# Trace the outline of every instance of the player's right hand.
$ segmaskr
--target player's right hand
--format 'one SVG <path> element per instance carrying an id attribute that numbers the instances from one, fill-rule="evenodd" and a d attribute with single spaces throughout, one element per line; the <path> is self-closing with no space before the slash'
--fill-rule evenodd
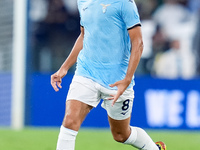
<path id="1" fill-rule="evenodd" d="M 60 90 L 58 89 L 63 87 L 61 85 L 62 81 L 62 78 L 67 74 L 65 73 L 63 74 L 59 71 L 58 71 L 52 75 L 51 76 L 51 84 L 54 89 L 56 92 Z"/>

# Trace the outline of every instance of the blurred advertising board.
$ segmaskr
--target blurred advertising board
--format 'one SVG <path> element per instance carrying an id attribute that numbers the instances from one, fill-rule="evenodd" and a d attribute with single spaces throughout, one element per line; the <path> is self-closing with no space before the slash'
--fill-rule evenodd
<path id="1" fill-rule="evenodd" d="M 134 88 L 135 92 L 135 96 L 131 121 L 131 125 L 138 126 L 145 128 L 162 129 L 200 129 L 200 79 L 190 80 L 169 80 L 157 79 L 150 77 L 138 77 L 135 79 L 136 85 Z M 65 101 L 70 82 L 73 76 L 72 74 L 67 75 L 63 80 L 62 84 L 63 88 L 58 92 L 54 92 L 50 84 L 50 75 L 34 74 L 32 77 L 32 82 L 30 104 L 29 114 L 26 119 L 28 119 L 28 125 L 35 126 L 60 126 L 62 122 L 64 116 L 65 106 Z M 92 110 L 83 123 L 82 127 L 109 127 L 106 111 L 99 105 L 98 107 Z"/>

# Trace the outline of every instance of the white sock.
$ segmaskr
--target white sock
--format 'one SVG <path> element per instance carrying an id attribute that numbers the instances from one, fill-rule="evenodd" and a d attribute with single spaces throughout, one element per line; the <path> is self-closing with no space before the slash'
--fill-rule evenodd
<path id="1" fill-rule="evenodd" d="M 78 132 L 70 129 L 68 129 L 63 126 L 61 126 L 60 131 L 58 138 L 57 145 L 57 149 L 55 150 L 75 150 L 75 142 L 76 136 Z"/>
<path id="2" fill-rule="evenodd" d="M 159 150 L 155 143 L 152 140 L 149 136 L 143 129 L 136 127 L 131 127 L 131 133 L 129 137 L 124 143 L 124 144 L 128 144 L 133 146 L 139 149 L 144 150 Z"/>

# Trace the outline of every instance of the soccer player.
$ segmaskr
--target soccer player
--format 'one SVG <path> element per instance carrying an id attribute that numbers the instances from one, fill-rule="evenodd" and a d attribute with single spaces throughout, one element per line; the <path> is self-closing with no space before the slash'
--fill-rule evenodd
<path id="1" fill-rule="evenodd" d="M 166 150 L 164 143 L 160 142 L 155 144 L 145 131 L 141 128 L 130 126 L 130 120 L 133 102 L 134 94 L 133 88 L 134 84 L 134 75 L 143 50 L 143 45 L 141 31 L 141 25 L 136 5 L 133 0 L 78 0 L 78 8 L 80 13 L 81 23 L 81 32 L 75 43 L 73 48 L 70 54 L 58 71 L 51 76 L 51 83 L 55 91 L 58 91 L 61 86 L 62 79 L 67 73 L 70 67 L 77 61 L 76 70 L 67 96 L 66 105 L 66 111 L 60 131 L 57 144 L 57 150 L 74 150 L 76 136 L 83 121 L 92 108 L 97 106 L 101 99 L 103 99 L 102 106 L 107 112 L 111 131 L 114 139 L 118 142 L 131 145 L 139 149 L 148 150 Z"/>

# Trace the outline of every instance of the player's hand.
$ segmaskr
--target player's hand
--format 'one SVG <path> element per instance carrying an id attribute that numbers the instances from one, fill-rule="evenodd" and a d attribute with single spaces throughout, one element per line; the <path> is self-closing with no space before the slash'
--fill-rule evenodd
<path id="1" fill-rule="evenodd" d="M 58 89 L 63 87 L 61 85 L 62 81 L 62 78 L 65 76 L 67 72 L 63 72 L 59 70 L 60 71 L 58 71 L 52 75 L 51 76 L 51 84 L 54 89 L 56 92 L 60 90 Z"/>
<path id="2" fill-rule="evenodd" d="M 130 82 L 124 79 L 119 81 L 118 81 L 113 84 L 108 85 L 111 87 L 115 87 L 116 86 L 118 90 L 117 91 L 116 95 L 110 95 L 111 97 L 107 99 L 109 100 L 113 100 L 112 105 L 113 106 L 118 99 L 124 92 L 127 88 L 129 86 Z"/>

